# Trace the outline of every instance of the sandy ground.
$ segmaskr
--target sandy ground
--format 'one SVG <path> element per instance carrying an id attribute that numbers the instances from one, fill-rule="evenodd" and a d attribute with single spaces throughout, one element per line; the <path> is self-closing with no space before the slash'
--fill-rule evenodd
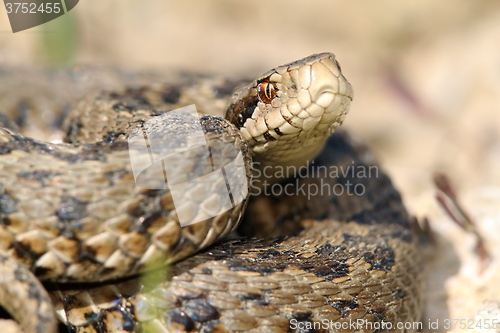
<path id="1" fill-rule="evenodd" d="M 355 96 L 345 127 L 372 147 L 402 193 L 411 212 L 421 219 L 427 216 L 439 239 L 429 280 L 429 292 L 426 318 L 432 321 L 440 320 L 438 327 L 429 331 L 445 332 L 444 318 L 461 319 L 500 318 L 500 288 L 496 282 L 500 280 L 500 125 L 500 3 L 492 1 L 474 2 L 463 0 L 422 1 L 410 3 L 393 0 L 372 2 L 344 1 L 255 0 L 251 2 L 185 0 L 181 1 L 129 0 L 83 1 L 67 16 L 69 36 L 75 41 L 74 54 L 68 61 L 69 66 L 80 64 L 104 64 L 136 69 L 183 68 L 236 76 L 245 75 L 252 77 L 274 66 L 317 52 L 330 51 L 336 54 L 346 76 L 354 86 Z M 63 42 L 48 50 L 44 42 L 47 36 L 56 40 L 61 32 L 55 21 L 28 31 L 12 34 L 5 13 L 0 11 L 0 65 L 42 64 L 59 48 L 65 49 Z M 476 223 L 492 259 L 484 270 L 475 251 L 475 238 L 452 222 L 435 200 L 436 190 L 431 178 L 436 171 L 450 176 L 460 201 Z M 461 331 L 458 326 L 448 331 Z"/>

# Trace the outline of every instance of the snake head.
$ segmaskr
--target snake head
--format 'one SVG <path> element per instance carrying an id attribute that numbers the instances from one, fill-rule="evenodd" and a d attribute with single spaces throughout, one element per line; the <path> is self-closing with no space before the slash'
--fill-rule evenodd
<path id="1" fill-rule="evenodd" d="M 264 74 L 248 85 L 234 92 L 227 110 L 226 118 L 239 128 L 252 150 L 255 160 L 268 165 L 301 165 L 314 158 L 321 150 L 326 140 L 343 121 L 353 97 L 352 87 L 342 74 L 340 67 L 333 53 L 320 53 L 278 67 Z"/>

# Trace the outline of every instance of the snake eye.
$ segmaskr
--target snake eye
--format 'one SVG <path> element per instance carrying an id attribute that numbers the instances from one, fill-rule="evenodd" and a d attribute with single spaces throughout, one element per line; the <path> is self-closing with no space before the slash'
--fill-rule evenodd
<path id="1" fill-rule="evenodd" d="M 275 86 L 271 83 L 267 82 L 261 82 L 258 86 L 258 95 L 261 101 L 267 104 L 271 102 L 276 96 L 277 90 Z"/>

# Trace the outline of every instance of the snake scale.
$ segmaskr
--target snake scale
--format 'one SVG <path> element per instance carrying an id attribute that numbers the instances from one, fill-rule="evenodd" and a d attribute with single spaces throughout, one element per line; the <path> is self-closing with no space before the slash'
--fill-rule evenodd
<path id="1" fill-rule="evenodd" d="M 67 114 L 63 125 L 66 143 L 53 143 L 33 139 L 17 132 L 29 118 L 49 128 L 55 97 L 29 96 L 29 88 L 0 95 L 3 114 L 0 122 L 0 175 L 0 304 L 26 332 L 381 332 L 414 332 L 400 323 L 420 321 L 422 313 L 422 261 L 420 242 L 399 195 L 367 149 L 336 128 L 344 121 L 353 93 L 332 53 L 321 53 L 278 67 L 243 85 L 243 81 L 182 74 L 168 82 L 95 92 L 67 112 L 56 111 Z M 225 176 L 233 176 L 236 182 L 251 185 L 239 190 L 227 186 L 233 204 L 228 211 L 223 207 L 218 181 L 201 182 L 183 190 L 181 204 L 174 200 L 174 185 L 169 177 L 165 188 L 140 187 L 131 167 L 132 152 L 142 153 L 128 141 L 139 127 L 142 137 L 161 141 L 171 154 L 168 163 L 181 178 L 174 184 L 192 180 L 195 171 L 207 176 L 225 167 Z M 201 124 L 208 149 L 197 149 L 192 135 Z M 170 112 L 195 103 L 200 114 Z M 236 229 L 244 238 L 223 239 Z M 153 162 L 166 151 L 149 152 Z M 181 226 L 181 218 L 187 218 L 192 224 Z M 246 162 L 235 165 L 236 155 Z"/>

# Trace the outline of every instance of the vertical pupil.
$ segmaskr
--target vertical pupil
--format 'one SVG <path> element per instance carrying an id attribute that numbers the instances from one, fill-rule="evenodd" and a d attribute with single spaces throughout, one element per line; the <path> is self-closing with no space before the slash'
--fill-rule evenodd
<path id="1" fill-rule="evenodd" d="M 268 99 L 272 99 L 272 85 L 268 83 L 266 83 L 266 88 L 265 90 L 266 96 Z"/>
<path id="2" fill-rule="evenodd" d="M 258 89 L 258 94 L 261 101 L 265 103 L 269 103 L 275 98 L 276 94 L 275 88 L 274 85 L 268 82 L 263 82 L 259 84 Z"/>

